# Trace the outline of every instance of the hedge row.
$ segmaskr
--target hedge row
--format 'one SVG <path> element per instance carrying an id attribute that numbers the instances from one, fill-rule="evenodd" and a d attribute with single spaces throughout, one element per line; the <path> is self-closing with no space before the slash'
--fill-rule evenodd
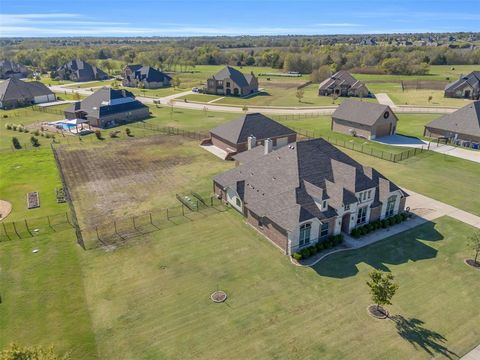
<path id="1" fill-rule="evenodd" d="M 303 249 L 298 252 L 295 252 L 292 256 L 295 260 L 299 260 L 306 259 L 324 250 L 332 248 L 342 243 L 343 241 L 343 236 L 344 235 L 340 234 L 329 237 L 329 239 L 325 241 L 319 242 L 309 247 Z"/>
<path id="2" fill-rule="evenodd" d="M 396 224 L 400 223 L 406 220 L 411 214 L 404 212 L 399 214 L 398 214 L 386 219 L 380 220 L 375 221 L 366 225 L 356 228 L 351 231 L 351 237 L 358 238 L 376 230 L 380 229 L 384 229 Z"/>
<path id="3" fill-rule="evenodd" d="M 36 136 L 42 136 L 48 138 L 55 138 L 55 134 L 50 134 L 46 132 L 37 130 L 30 131 L 29 129 L 22 125 L 12 124 L 5 124 L 5 128 L 8 130 L 16 131 L 26 133 L 31 133 Z"/>

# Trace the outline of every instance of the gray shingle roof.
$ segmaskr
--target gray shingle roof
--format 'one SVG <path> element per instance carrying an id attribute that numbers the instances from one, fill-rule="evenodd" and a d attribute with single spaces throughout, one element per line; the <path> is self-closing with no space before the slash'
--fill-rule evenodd
<path id="1" fill-rule="evenodd" d="M 145 81 L 149 82 L 162 82 L 166 79 L 171 80 L 170 76 L 164 73 L 159 70 L 149 66 L 133 65 L 129 67 L 133 73 L 134 78 L 141 81 L 147 80 Z"/>
<path id="2" fill-rule="evenodd" d="M 425 125 L 428 128 L 441 129 L 439 130 L 449 131 L 453 133 L 463 134 L 476 136 L 480 136 L 480 101 L 475 101 L 450 114 L 445 115 Z"/>
<path id="3" fill-rule="evenodd" d="M 363 166 L 329 143 L 322 139 L 314 139 L 295 143 L 257 158 L 215 177 L 214 181 L 223 187 L 231 187 L 236 189 L 238 183 L 243 183 L 243 198 L 245 206 L 260 216 L 266 216 L 284 229 L 290 231 L 296 227 L 299 222 L 313 218 L 326 219 L 337 215 L 336 209 L 346 204 L 358 201 L 354 193 L 379 186 L 379 179 L 385 179 L 390 185 L 391 191 L 399 189 L 396 185 L 390 182 L 374 169 Z M 329 199 L 329 206 L 327 210 L 322 212 L 315 203 L 315 199 Z"/>
<path id="4" fill-rule="evenodd" d="M 480 90 L 480 71 L 474 71 L 467 75 L 447 85 L 446 84 L 445 90 L 448 91 L 453 91 L 460 86 L 464 85 L 465 83 L 469 84 L 472 88 L 476 90 Z"/>
<path id="5" fill-rule="evenodd" d="M 227 78 L 229 78 L 233 80 L 238 86 L 243 87 L 249 86 L 250 83 L 254 75 L 250 74 L 244 74 L 238 70 L 234 68 L 229 66 L 225 66 L 225 67 L 216 73 L 213 77 L 217 80 L 223 80 Z"/>
<path id="6" fill-rule="evenodd" d="M 234 144 L 245 143 L 250 135 L 254 135 L 259 140 L 276 137 L 284 137 L 295 133 L 293 130 L 260 113 L 249 113 L 211 130 L 211 133 Z"/>
<path id="7" fill-rule="evenodd" d="M 86 112 L 89 116 L 100 117 L 108 114 L 119 113 L 145 107 L 147 106 L 135 99 L 135 96 L 130 92 L 126 90 L 118 90 L 107 87 L 104 87 L 81 101 L 75 103 L 65 109 L 65 112 L 73 113 L 73 112 L 81 110 Z M 112 100 L 116 100 L 112 105 Z M 125 99 L 125 102 L 120 100 Z"/>
<path id="8" fill-rule="evenodd" d="M 389 106 L 385 105 L 367 102 L 359 101 L 349 99 L 340 104 L 339 106 L 335 111 L 331 117 L 341 119 L 347 121 L 364 125 L 372 126 L 376 123 L 378 119 L 382 118 L 384 113 L 388 111 L 392 114 L 394 113 Z"/>
<path id="9" fill-rule="evenodd" d="M 353 89 L 359 88 L 364 86 L 363 82 L 359 81 L 353 77 L 350 73 L 344 70 L 341 70 L 334 74 L 329 78 L 320 83 L 319 88 L 321 90 L 342 86 L 349 87 Z"/>
<path id="10" fill-rule="evenodd" d="M 105 72 L 98 68 L 82 60 L 74 59 L 61 66 L 57 71 L 60 73 L 64 73 L 68 78 L 70 73 L 75 73 L 78 80 L 81 81 L 87 81 L 100 80 L 108 78 L 108 76 Z"/>
<path id="11" fill-rule="evenodd" d="M 0 101 L 9 101 L 28 98 L 33 98 L 37 96 L 49 95 L 54 93 L 46 86 L 42 83 L 35 81 L 29 82 L 25 82 L 16 78 L 10 78 L 0 83 Z"/>

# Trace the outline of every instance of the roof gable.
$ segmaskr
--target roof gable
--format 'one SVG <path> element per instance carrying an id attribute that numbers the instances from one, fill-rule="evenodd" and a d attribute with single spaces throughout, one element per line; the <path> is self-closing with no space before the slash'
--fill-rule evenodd
<path id="1" fill-rule="evenodd" d="M 450 114 L 445 115 L 428 123 L 425 127 L 439 129 L 449 131 L 453 133 L 466 134 L 477 136 L 480 136 L 480 101 L 475 101 Z"/>
<path id="2" fill-rule="evenodd" d="M 360 124 L 371 126 L 376 124 L 379 119 L 382 119 L 386 111 L 393 115 L 396 119 L 396 116 L 388 105 L 379 104 L 348 99 L 341 104 L 340 104 L 331 117 L 338 119 Z"/>

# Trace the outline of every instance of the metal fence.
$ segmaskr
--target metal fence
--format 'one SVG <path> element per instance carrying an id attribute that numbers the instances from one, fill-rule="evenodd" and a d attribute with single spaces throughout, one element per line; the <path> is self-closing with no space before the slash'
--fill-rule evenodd
<path id="1" fill-rule="evenodd" d="M 60 115 L 64 115 L 64 111 L 62 110 L 49 107 L 43 107 L 35 105 L 34 105 L 31 107 L 33 111 L 42 112 L 52 114 Z"/>
<path id="2" fill-rule="evenodd" d="M 142 122 L 138 123 L 133 123 L 128 126 L 139 128 L 142 128 L 148 130 L 157 132 L 168 135 L 178 135 L 189 138 L 197 140 L 202 140 L 209 137 L 209 134 L 206 132 L 195 131 L 182 129 L 173 127 L 165 127 L 151 124 L 149 123 Z"/>

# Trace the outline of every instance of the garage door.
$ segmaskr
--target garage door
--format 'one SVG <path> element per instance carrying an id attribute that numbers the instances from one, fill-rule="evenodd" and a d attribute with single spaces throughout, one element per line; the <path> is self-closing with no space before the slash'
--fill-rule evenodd
<path id="1" fill-rule="evenodd" d="M 288 137 L 284 137 L 282 138 L 278 138 L 276 141 L 276 148 L 279 148 L 284 146 L 288 144 Z"/>

